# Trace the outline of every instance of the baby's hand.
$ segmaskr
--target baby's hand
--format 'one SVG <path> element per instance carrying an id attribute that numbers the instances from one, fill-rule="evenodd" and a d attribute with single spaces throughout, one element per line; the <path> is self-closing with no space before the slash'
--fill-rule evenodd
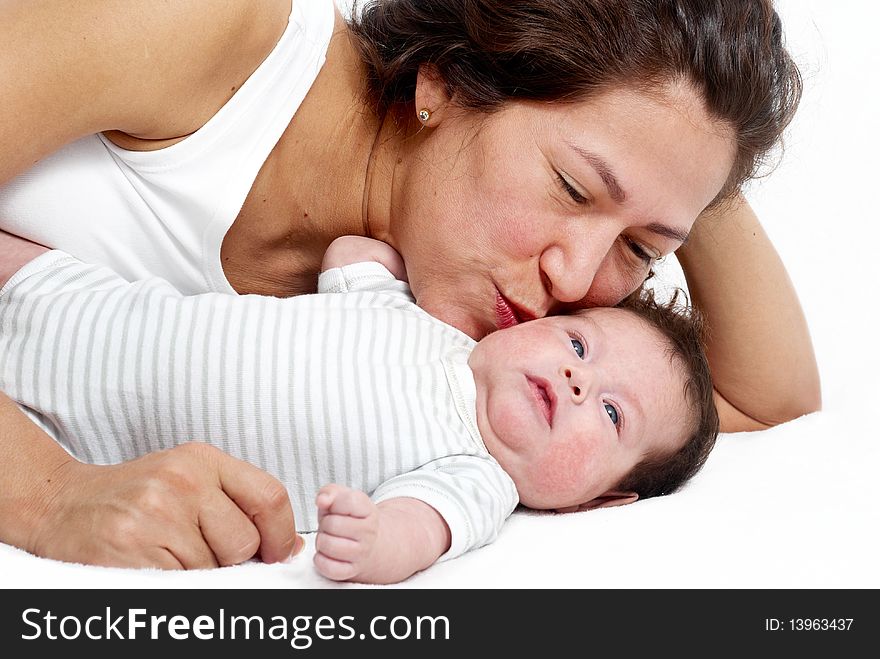
<path id="1" fill-rule="evenodd" d="M 379 526 L 378 508 L 364 492 L 339 485 L 332 484 L 322 487 L 316 498 L 319 520 L 314 563 L 319 573 L 330 579 L 339 581 L 352 580 L 369 572 L 377 558 L 374 554 Z"/>
<path id="2" fill-rule="evenodd" d="M 400 281 L 408 282 L 406 268 L 402 257 L 391 245 L 375 239 L 352 235 L 345 235 L 337 238 L 330 244 L 325 253 L 322 264 L 322 272 L 337 267 L 342 267 L 355 263 L 370 261 L 374 261 L 383 265 Z"/>

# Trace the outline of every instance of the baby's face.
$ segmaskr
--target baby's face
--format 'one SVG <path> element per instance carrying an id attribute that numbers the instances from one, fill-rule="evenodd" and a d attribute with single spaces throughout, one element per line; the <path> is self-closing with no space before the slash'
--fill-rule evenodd
<path id="1" fill-rule="evenodd" d="M 630 312 L 611 308 L 596 308 L 576 315 L 547 317 L 490 334 L 477 345 L 469 360 L 477 386 L 477 424 L 489 451 L 514 480 L 522 503 L 536 509 L 560 509 L 586 504 L 613 491 L 616 484 L 651 450 L 670 451 L 684 444 L 689 409 L 684 398 L 684 376 L 680 366 L 670 355 L 667 340 L 645 321 Z"/>

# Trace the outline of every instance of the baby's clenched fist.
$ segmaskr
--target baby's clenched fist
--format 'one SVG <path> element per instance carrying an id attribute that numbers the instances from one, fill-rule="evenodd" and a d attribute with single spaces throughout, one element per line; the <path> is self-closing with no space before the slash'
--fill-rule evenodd
<path id="1" fill-rule="evenodd" d="M 356 580 L 369 572 L 377 559 L 375 552 L 379 526 L 379 512 L 377 506 L 364 492 L 339 485 L 332 484 L 322 487 L 316 498 L 319 521 L 314 562 L 319 573 L 330 579 L 338 581 Z"/>

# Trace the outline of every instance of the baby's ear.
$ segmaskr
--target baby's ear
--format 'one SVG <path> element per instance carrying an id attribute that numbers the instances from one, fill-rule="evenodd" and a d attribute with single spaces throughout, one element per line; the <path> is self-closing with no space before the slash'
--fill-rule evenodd
<path id="1" fill-rule="evenodd" d="M 557 508 L 556 512 L 561 513 L 565 513 L 591 510 L 597 508 L 617 506 L 633 503 L 638 499 L 638 494 L 634 492 L 626 492 L 610 491 L 588 502 L 573 506 L 562 508 Z"/>

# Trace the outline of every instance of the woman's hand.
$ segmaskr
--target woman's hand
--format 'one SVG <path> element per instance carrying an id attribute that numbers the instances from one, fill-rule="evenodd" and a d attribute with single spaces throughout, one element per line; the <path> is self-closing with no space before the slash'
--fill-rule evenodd
<path id="1" fill-rule="evenodd" d="M 27 549 L 38 555 L 68 561 L 108 566 L 177 569 L 208 568 L 238 564 L 259 554 L 264 562 L 277 562 L 299 552 L 305 544 L 295 532 L 293 514 L 286 490 L 275 478 L 247 463 L 236 459 L 209 445 L 192 443 L 116 465 L 104 466 L 89 465 L 70 459 L 58 467 L 50 477 L 53 487 L 41 511 L 39 524 Z"/>

